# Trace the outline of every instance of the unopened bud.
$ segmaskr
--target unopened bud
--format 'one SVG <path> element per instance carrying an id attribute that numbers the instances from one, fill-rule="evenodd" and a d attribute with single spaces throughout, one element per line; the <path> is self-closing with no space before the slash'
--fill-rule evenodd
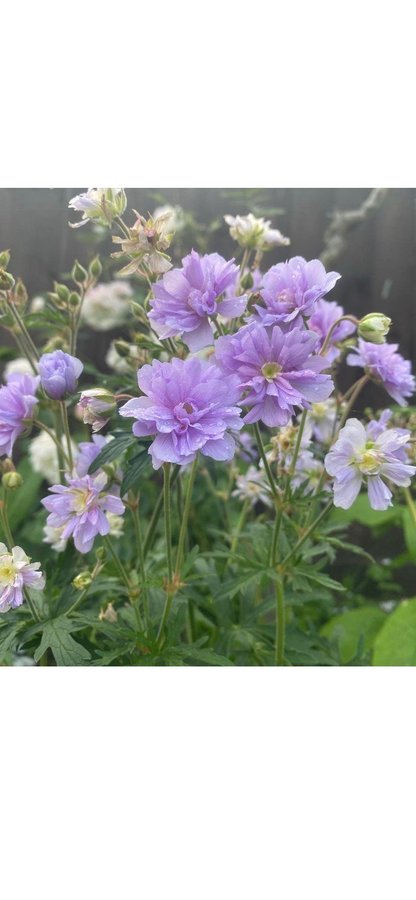
<path id="1" fill-rule="evenodd" d="M 79 307 L 81 300 L 79 295 L 75 292 L 71 292 L 69 295 L 68 301 L 69 305 L 72 309 L 76 309 Z"/>
<path id="2" fill-rule="evenodd" d="M 10 471 L 3 474 L 2 479 L 2 484 L 4 488 L 11 490 L 19 488 L 23 485 L 23 479 L 21 475 L 16 471 Z"/>
<path id="3" fill-rule="evenodd" d="M 15 280 L 11 274 L 7 272 L 4 268 L 0 268 L 0 290 L 9 290 L 13 288 L 15 283 Z"/>
<path id="4" fill-rule="evenodd" d="M 28 298 L 28 294 L 25 286 L 20 277 L 15 284 L 14 293 L 14 298 L 18 305 L 22 307 L 26 305 Z"/>
<path id="5" fill-rule="evenodd" d="M 113 343 L 118 354 L 123 357 L 128 357 L 130 354 L 130 345 L 125 341 L 121 340 L 117 340 Z"/>
<path id="6" fill-rule="evenodd" d="M 391 319 L 383 314 L 379 313 L 369 313 L 361 319 L 358 325 L 358 335 L 365 340 L 377 344 L 385 343 L 385 339 L 389 331 L 391 324 Z"/>
<path id="7" fill-rule="evenodd" d="M 9 250 L 5 250 L 1 252 L 0 253 L 0 268 L 3 268 L 7 270 L 10 260 L 10 252 Z"/>
<path id="8" fill-rule="evenodd" d="M 242 277 L 240 281 L 241 288 L 244 290 L 248 290 L 252 288 L 254 283 L 253 277 L 251 272 L 247 271 Z"/>
<path id="9" fill-rule="evenodd" d="M 83 284 L 88 278 L 88 274 L 84 267 L 76 260 L 73 267 L 71 274 L 74 281 L 79 284 Z"/>
<path id="10" fill-rule="evenodd" d="M 100 260 L 97 255 L 91 262 L 89 266 L 89 273 L 94 279 L 98 279 L 102 272 L 102 266 Z"/>
<path id="11" fill-rule="evenodd" d="M 0 463 L 0 471 L 3 473 L 10 472 L 14 472 L 15 470 L 15 466 L 11 458 L 7 457 L 5 457 Z"/>
<path id="12" fill-rule="evenodd" d="M 65 285 L 60 283 L 54 282 L 54 290 L 57 295 L 62 302 L 67 303 L 70 293 L 69 288 Z"/>
<path id="13" fill-rule="evenodd" d="M 72 584 L 77 590 L 83 590 L 90 585 L 92 581 L 92 577 L 91 573 L 87 570 L 81 572 L 73 579 Z"/>

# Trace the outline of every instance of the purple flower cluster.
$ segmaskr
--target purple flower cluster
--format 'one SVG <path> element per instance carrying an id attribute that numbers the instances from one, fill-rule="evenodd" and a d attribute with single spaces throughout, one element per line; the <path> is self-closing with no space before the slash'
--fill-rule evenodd
<path id="1" fill-rule="evenodd" d="M 33 417 L 37 402 L 36 393 L 39 383 L 39 378 L 28 375 L 13 374 L 9 376 L 7 384 L 0 387 L 0 455 L 6 455 L 11 456 L 15 441 L 23 432 Z"/>
<path id="2" fill-rule="evenodd" d="M 310 402 L 326 400 L 332 392 L 334 386 L 329 374 L 320 374 L 327 364 L 325 359 L 313 354 L 319 341 L 315 333 L 296 328 L 285 334 L 278 325 L 270 330 L 255 322 L 241 329 L 237 334 L 221 337 L 217 342 L 215 355 L 219 366 L 228 374 L 237 374 L 240 387 L 240 399 L 243 405 L 250 407 L 244 421 L 251 424 L 260 420 L 270 428 L 287 424 L 296 407 L 307 408 Z"/>
<path id="3" fill-rule="evenodd" d="M 370 505 L 374 510 L 386 510 L 391 504 L 392 492 L 385 482 L 385 478 L 396 486 L 409 487 L 411 477 L 416 471 L 416 467 L 408 463 L 406 448 L 410 438 L 410 433 L 402 429 L 385 429 L 380 434 L 380 427 L 387 422 L 371 422 L 365 427 L 358 419 L 348 419 L 337 440 L 325 458 L 325 467 L 328 473 L 334 477 L 334 505 L 346 509 L 352 505 L 359 494 L 363 480 L 366 480 Z"/>
<path id="4" fill-rule="evenodd" d="M 232 375 L 227 377 L 214 365 L 196 358 L 181 359 L 175 358 L 169 363 L 153 361 L 152 365 L 145 365 L 138 371 L 138 385 L 145 396 L 130 400 L 119 409 L 121 416 L 133 417 L 137 420 L 133 426 L 133 433 L 138 437 L 157 435 L 149 448 L 155 470 L 165 462 L 170 462 L 184 465 L 193 461 L 198 451 L 217 460 L 231 460 L 235 451 L 235 441 L 228 431 L 242 428 L 241 411 L 236 404 L 240 397 L 238 377 Z"/>
<path id="5" fill-rule="evenodd" d="M 72 393 L 76 390 L 78 378 L 83 370 L 83 365 L 80 360 L 61 350 L 56 350 L 50 353 L 43 354 L 39 361 L 39 371 L 42 386 L 47 394 L 53 399 L 58 400 L 62 399 L 66 395 Z"/>
<path id="6" fill-rule="evenodd" d="M 256 305 L 256 309 L 264 325 L 282 324 L 286 326 L 298 319 L 310 316 L 314 309 L 316 302 L 330 291 L 341 276 L 336 272 L 327 273 L 322 263 L 317 259 L 307 261 L 301 257 L 293 257 L 287 261 L 273 266 L 264 276 L 261 295 L 266 307 Z"/>
<path id="7" fill-rule="evenodd" d="M 416 386 L 415 378 L 412 374 L 410 361 L 405 360 L 398 351 L 398 344 L 374 344 L 359 338 L 357 348 L 347 356 L 347 364 L 351 366 L 362 366 L 374 381 L 382 385 L 389 394 L 398 404 L 403 406 L 407 404 L 407 399 L 414 393 Z"/>
<path id="8" fill-rule="evenodd" d="M 109 488 L 107 475 L 100 470 L 95 476 L 86 475 L 73 477 L 66 476 L 67 485 L 54 485 L 49 489 L 52 495 L 43 499 L 42 503 L 49 513 L 47 520 L 47 526 L 54 528 L 61 529 L 61 539 L 65 540 L 72 536 L 77 550 L 82 553 L 87 553 L 91 548 L 97 535 L 107 535 L 110 530 L 110 524 L 106 514 L 111 513 L 123 516 L 125 508 L 119 494 L 119 490 L 116 486 Z M 85 465 L 89 467 L 91 461 L 85 460 Z"/>
<path id="9" fill-rule="evenodd" d="M 181 269 L 173 269 L 165 274 L 162 279 L 153 286 L 153 297 L 150 302 L 151 310 L 148 318 L 161 339 L 181 335 L 191 351 L 196 351 L 213 343 L 213 334 L 209 319 L 218 314 L 227 319 L 237 318 L 245 311 L 248 296 L 237 296 L 236 291 L 237 276 L 239 271 L 233 260 L 228 262 L 216 253 L 201 256 L 194 250 L 183 259 Z M 227 299 L 219 299 L 227 290 Z"/>

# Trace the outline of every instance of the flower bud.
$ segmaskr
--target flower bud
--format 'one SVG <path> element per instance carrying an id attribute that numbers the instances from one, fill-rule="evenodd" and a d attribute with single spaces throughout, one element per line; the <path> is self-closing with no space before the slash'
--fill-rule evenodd
<path id="1" fill-rule="evenodd" d="M 22 308 L 26 305 L 28 298 L 28 294 L 25 286 L 22 280 L 19 278 L 15 284 L 14 293 L 14 300 L 17 305 Z"/>
<path id="2" fill-rule="evenodd" d="M 123 357 L 128 357 L 130 354 L 130 345 L 125 341 L 121 340 L 117 340 L 114 342 L 114 346 L 118 354 Z"/>
<path id="3" fill-rule="evenodd" d="M 76 260 L 72 270 L 71 275 L 74 281 L 78 284 L 83 284 L 88 278 L 88 274 L 84 267 Z"/>
<path id="4" fill-rule="evenodd" d="M 11 458 L 7 457 L 6 457 L 0 461 L 0 471 L 3 473 L 15 472 L 15 466 Z"/>
<path id="5" fill-rule="evenodd" d="M 0 268 L 3 268 L 7 270 L 10 260 L 10 252 L 9 250 L 5 250 L 0 253 Z"/>
<path id="6" fill-rule="evenodd" d="M 23 479 L 21 475 L 16 471 L 10 471 L 3 474 L 2 479 L 2 483 L 3 487 L 9 490 L 17 489 L 23 485 Z"/>
<path id="7" fill-rule="evenodd" d="M 99 616 L 99 621 L 105 621 L 109 622 L 113 624 L 117 622 L 118 615 L 112 603 L 110 602 L 105 609 L 101 609 Z"/>
<path id="8" fill-rule="evenodd" d="M 54 282 L 54 290 L 58 297 L 63 303 L 67 303 L 70 293 L 69 288 L 65 285 L 60 283 Z"/>
<path id="9" fill-rule="evenodd" d="M 13 288 L 15 283 L 15 280 L 11 274 L 7 272 L 4 268 L 0 268 L 0 290 L 9 290 Z"/>
<path id="10" fill-rule="evenodd" d="M 99 278 L 102 272 L 102 266 L 100 260 L 97 255 L 91 262 L 89 266 L 89 275 L 95 279 Z"/>
<path id="11" fill-rule="evenodd" d="M 83 590 L 91 584 L 92 580 L 92 575 L 88 570 L 84 570 L 77 575 L 72 581 L 72 585 L 78 590 Z"/>
<path id="12" fill-rule="evenodd" d="M 252 273 L 248 270 L 242 277 L 240 281 L 240 285 L 243 290 L 248 290 L 252 288 L 254 283 Z"/>
<path id="13" fill-rule="evenodd" d="M 69 295 L 68 302 L 69 306 L 73 309 L 77 309 L 79 307 L 81 300 L 80 295 L 75 292 L 71 292 Z"/>
<path id="14" fill-rule="evenodd" d="M 115 395 L 103 388 L 96 388 L 87 390 L 82 392 L 78 406 L 82 413 L 82 417 L 85 424 L 91 424 L 93 432 L 97 432 L 107 423 L 109 418 L 116 409 Z"/>
<path id="15" fill-rule="evenodd" d="M 389 331 L 391 324 L 391 319 L 380 313 L 369 313 L 361 319 L 358 325 L 358 336 L 371 343 L 380 344 L 385 343 L 385 339 Z"/>

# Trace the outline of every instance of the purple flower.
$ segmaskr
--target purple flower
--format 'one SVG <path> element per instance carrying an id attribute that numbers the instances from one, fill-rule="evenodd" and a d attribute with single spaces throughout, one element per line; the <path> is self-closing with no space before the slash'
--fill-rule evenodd
<path id="1" fill-rule="evenodd" d="M 311 317 L 308 322 L 308 327 L 317 333 L 320 339 L 319 348 L 320 350 L 332 326 L 344 315 L 343 307 L 334 302 L 320 299 L 316 301 Z M 325 354 L 325 358 L 329 364 L 339 357 L 341 350 L 334 345 L 344 340 L 355 331 L 356 326 L 351 321 L 343 321 L 334 329 L 331 335 L 329 344 Z"/>
<path id="2" fill-rule="evenodd" d="M 261 421 L 271 427 L 287 424 L 296 407 L 308 408 L 309 403 L 327 399 L 333 390 L 333 383 L 329 375 L 319 373 L 327 364 L 323 358 L 312 355 L 318 341 L 317 336 L 311 332 L 297 328 L 286 334 L 277 325 L 272 329 L 267 329 L 256 323 L 243 327 L 237 334 L 219 338 L 216 345 L 216 360 L 225 373 L 238 373 L 241 391 L 248 392 L 241 401 L 243 405 L 252 407 L 243 421 L 250 423 Z"/>
<path id="3" fill-rule="evenodd" d="M 53 485 L 49 491 L 54 495 L 45 498 L 41 502 L 50 513 L 47 519 L 47 525 L 51 527 L 61 529 L 61 539 L 65 540 L 72 536 L 77 550 L 82 553 L 86 553 L 90 551 L 97 535 L 107 535 L 110 530 L 109 514 L 123 515 L 125 507 L 119 496 L 119 489 L 115 487 L 107 488 L 107 476 L 104 472 L 100 472 L 95 476 L 72 477 L 66 476 L 67 485 Z"/>
<path id="4" fill-rule="evenodd" d="M 381 384 L 393 399 L 400 405 L 407 405 L 406 398 L 414 393 L 416 384 L 415 379 L 411 372 L 411 364 L 397 352 L 398 344 L 375 344 L 371 342 L 367 342 L 360 338 L 357 346 L 352 353 L 347 356 L 347 364 L 351 366 L 362 366 L 374 381 Z"/>
<path id="5" fill-rule="evenodd" d="M 327 273 L 322 263 L 317 259 L 307 261 L 301 257 L 294 257 L 287 261 L 273 266 L 264 276 L 261 294 L 266 307 L 256 306 L 257 311 L 262 320 L 264 325 L 269 325 L 293 322 L 299 316 L 310 316 L 313 311 L 315 303 L 332 289 L 337 281 L 341 276 L 336 272 Z"/>
<path id="6" fill-rule="evenodd" d="M 244 311 L 247 303 L 247 295 L 236 296 L 235 292 L 230 296 L 227 292 L 227 299 L 219 299 L 226 290 L 235 287 L 239 270 L 232 260 L 227 262 L 217 253 L 207 254 L 202 257 L 194 250 L 182 260 L 183 268 L 168 271 L 162 279 L 153 286 L 153 297 L 150 302 L 152 309 L 148 317 L 161 339 L 181 335 L 192 352 L 213 343 L 213 334 L 209 318 L 218 314 L 227 319 L 239 317 Z"/>
<path id="7" fill-rule="evenodd" d="M 116 406 L 114 394 L 102 388 L 96 388 L 81 392 L 80 400 L 78 404 L 78 408 L 82 414 L 83 422 L 91 425 L 94 433 L 100 430 L 107 424 L 111 415 L 115 410 Z"/>
<path id="8" fill-rule="evenodd" d="M 10 553 L 5 544 L 0 542 L 0 613 L 4 613 L 13 608 L 19 607 L 23 603 L 24 597 L 23 593 L 24 587 L 29 587 L 34 590 L 42 590 L 45 584 L 45 577 L 40 570 L 40 563 L 31 563 L 30 559 L 20 546 L 14 546 Z"/>
<path id="9" fill-rule="evenodd" d="M 325 458 L 325 467 L 328 473 L 334 477 L 334 505 L 346 509 L 353 504 L 359 493 L 363 480 L 366 479 L 370 506 L 377 510 L 386 510 L 391 504 L 392 493 L 384 479 L 400 486 L 408 488 L 411 476 L 416 472 L 416 467 L 406 463 L 403 451 L 410 438 L 410 433 L 401 429 L 386 429 L 375 438 L 371 422 L 366 429 L 358 419 L 348 419 L 337 440 Z"/>
<path id="10" fill-rule="evenodd" d="M 18 436 L 22 433 L 33 416 L 37 401 L 35 394 L 39 384 L 39 377 L 33 377 L 29 375 L 22 375 L 14 374 L 9 376 L 7 385 L 0 387 L 0 455 L 6 455 L 11 456 L 14 444 Z"/>
<path id="11" fill-rule="evenodd" d="M 130 400 L 119 409 L 120 415 L 136 417 L 137 421 L 133 426 L 133 433 L 138 437 L 157 435 L 149 449 L 155 470 L 166 461 L 184 465 L 193 461 L 198 451 L 217 460 L 231 460 L 235 451 L 235 442 L 232 436 L 226 433 L 228 429 L 239 430 L 242 426 L 240 409 L 235 405 L 239 398 L 238 379 L 234 376 L 224 377 L 223 373 L 214 365 L 197 358 L 180 359 L 175 358 L 169 363 L 154 362 L 141 368 L 138 373 L 138 384 L 145 396 Z"/>
<path id="12" fill-rule="evenodd" d="M 73 393 L 76 389 L 77 385 L 77 381 L 83 369 L 83 365 L 80 360 L 58 349 L 50 353 L 43 354 L 39 361 L 39 369 L 42 386 L 47 394 L 52 398 L 56 400 L 60 400 L 67 394 Z"/>
<path id="13" fill-rule="evenodd" d="M 109 441 L 110 438 L 95 434 L 90 442 L 81 442 L 78 446 L 78 453 L 76 461 L 76 473 L 80 478 L 88 474 L 89 467 Z"/>

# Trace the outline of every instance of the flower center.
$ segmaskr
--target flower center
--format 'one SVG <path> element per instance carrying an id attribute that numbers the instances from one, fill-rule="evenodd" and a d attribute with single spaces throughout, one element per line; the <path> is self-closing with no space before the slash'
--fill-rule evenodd
<path id="1" fill-rule="evenodd" d="M 312 406 L 312 411 L 315 418 L 321 418 L 325 417 L 327 410 L 325 403 L 319 402 L 318 403 L 314 403 Z"/>
<path id="2" fill-rule="evenodd" d="M 190 424 L 190 417 L 197 411 L 197 407 L 189 400 L 177 404 L 174 409 L 174 414 L 178 424 L 175 429 L 177 433 L 181 433 L 185 432 Z"/>
<path id="3" fill-rule="evenodd" d="M 261 367 L 261 372 L 264 377 L 267 381 L 272 381 L 279 375 L 282 370 L 282 366 L 275 362 L 267 362 Z"/>
<path id="4" fill-rule="evenodd" d="M 16 569 L 11 559 L 6 559 L 0 563 L 0 582 L 5 582 L 9 584 L 13 583 L 16 573 Z"/>
<path id="5" fill-rule="evenodd" d="M 372 442 L 368 442 L 361 455 L 357 460 L 357 466 L 363 474 L 372 475 L 377 474 L 382 463 L 382 459 Z"/>
<path id="6" fill-rule="evenodd" d="M 214 314 L 216 311 L 216 298 L 215 294 L 212 290 L 203 292 L 197 289 L 191 289 L 188 302 L 191 307 L 197 314 L 201 316 Z"/>
<path id="7" fill-rule="evenodd" d="M 90 502 L 94 495 L 93 491 L 86 489 L 76 489 L 72 491 L 73 497 L 73 511 L 80 513 L 84 511 L 88 506 Z"/>

